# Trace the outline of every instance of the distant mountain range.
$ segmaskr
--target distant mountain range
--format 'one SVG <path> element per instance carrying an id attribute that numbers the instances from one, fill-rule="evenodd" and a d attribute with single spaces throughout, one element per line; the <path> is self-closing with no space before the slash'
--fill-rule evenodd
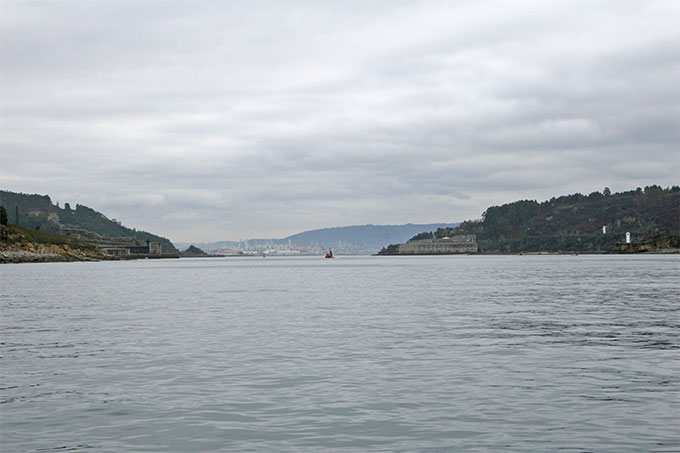
<path id="1" fill-rule="evenodd" d="M 84 229 L 108 237 L 133 237 L 142 242 L 148 240 L 154 242 L 159 242 L 165 247 L 174 247 L 169 239 L 155 235 L 151 233 L 125 227 L 117 221 L 110 219 L 103 214 L 89 207 L 77 204 L 73 210 L 67 202 L 63 208 L 51 202 L 49 195 L 27 194 L 0 190 L 0 206 L 5 207 L 8 215 L 9 222 L 24 227 L 32 229 L 38 229 L 52 233 L 60 233 L 62 227 Z"/>
<path id="2" fill-rule="evenodd" d="M 371 254 L 376 253 L 385 245 L 394 242 L 404 242 L 414 235 L 423 231 L 432 231 L 442 228 L 449 228 L 456 227 L 460 223 L 453 222 L 449 223 L 391 225 L 362 225 L 326 228 L 306 231 L 279 239 L 252 239 L 247 242 L 249 247 L 261 246 L 269 244 L 276 245 L 289 245 L 293 247 L 302 247 L 332 249 L 337 253 L 356 254 Z M 204 250 L 211 251 L 227 248 L 234 248 L 246 245 L 242 242 L 230 241 L 222 241 L 210 243 L 175 243 L 179 248 L 183 249 L 193 244 Z"/>

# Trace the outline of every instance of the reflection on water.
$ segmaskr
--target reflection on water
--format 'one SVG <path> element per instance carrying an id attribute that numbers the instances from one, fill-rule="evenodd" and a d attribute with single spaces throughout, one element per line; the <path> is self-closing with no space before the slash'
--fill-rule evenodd
<path id="1" fill-rule="evenodd" d="M 595 256 L 471 257 L 373 257 L 237 259 L 0 265 L 2 326 L 0 399 L 1 451 L 95 450 L 100 451 L 368 451 L 508 451 L 678 451 L 680 447 L 678 273 L 680 261 L 674 256 L 617 257 Z"/>

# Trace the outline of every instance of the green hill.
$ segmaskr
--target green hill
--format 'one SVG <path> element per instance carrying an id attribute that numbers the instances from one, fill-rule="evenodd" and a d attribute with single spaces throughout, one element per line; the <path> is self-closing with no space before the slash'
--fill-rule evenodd
<path id="1" fill-rule="evenodd" d="M 8 215 L 9 222 L 30 229 L 37 229 L 53 233 L 59 233 L 62 227 L 85 229 L 109 237 L 133 237 L 141 241 L 147 241 L 160 242 L 163 247 L 174 247 L 168 239 L 148 232 L 128 228 L 89 207 L 77 204 L 73 210 L 67 202 L 63 208 L 53 204 L 48 195 L 26 194 L 7 191 L 0 191 L 0 206 L 4 206 Z"/>
<path id="2" fill-rule="evenodd" d="M 487 253 L 552 252 L 587 251 L 594 252 L 612 250 L 617 243 L 625 242 L 625 233 L 629 231 L 634 242 L 663 233 L 672 238 L 680 235 L 680 187 L 663 188 L 653 185 L 644 188 L 613 194 L 607 189 L 587 195 L 577 193 L 539 202 L 532 200 L 522 200 L 498 206 L 491 206 L 482 215 L 482 220 L 464 222 L 457 228 L 438 229 L 433 235 L 441 237 L 457 234 L 476 234 L 480 250 Z"/>

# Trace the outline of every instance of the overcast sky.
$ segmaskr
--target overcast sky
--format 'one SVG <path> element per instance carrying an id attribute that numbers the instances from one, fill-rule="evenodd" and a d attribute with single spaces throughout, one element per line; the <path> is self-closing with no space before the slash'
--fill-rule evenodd
<path id="1" fill-rule="evenodd" d="M 345 225 L 450 222 L 479 217 L 487 206 L 522 199 L 543 199 L 575 192 L 588 193 L 608 187 L 617 192 L 651 184 L 680 185 L 679 119 L 680 115 L 680 2 L 672 1 L 339 1 L 16 1 L 0 0 L 0 189 L 50 195 L 54 201 L 85 204 L 125 223 L 180 241 L 221 240 L 260 237 L 282 237 L 308 229 Z"/>

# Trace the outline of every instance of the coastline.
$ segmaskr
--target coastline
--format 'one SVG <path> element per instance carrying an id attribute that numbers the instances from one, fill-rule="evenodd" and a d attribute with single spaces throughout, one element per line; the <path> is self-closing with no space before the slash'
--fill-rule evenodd
<path id="1" fill-rule="evenodd" d="M 0 264 L 7 263 L 72 262 L 135 260 L 136 259 L 152 258 L 156 259 L 165 258 L 179 258 L 178 254 L 170 253 L 162 248 L 155 253 L 139 253 L 139 250 L 134 250 L 135 253 L 121 254 L 112 254 L 94 244 L 84 242 L 74 237 L 44 232 L 39 230 L 32 230 L 14 225 L 0 225 Z"/>
<path id="2" fill-rule="evenodd" d="M 103 254 L 98 250 L 80 249 L 74 249 L 66 245 L 53 245 L 33 244 L 29 243 L 22 247 L 17 247 L 7 248 L 0 251 L 0 263 L 24 263 L 59 262 L 93 261 L 116 260 L 119 258 Z"/>
<path id="3" fill-rule="evenodd" d="M 98 250 L 73 248 L 67 245 L 41 244 L 28 243 L 18 247 L 7 248 L 0 250 L 0 264 L 40 263 L 61 262 L 89 262 L 131 260 L 140 259 L 149 257 L 119 257 L 106 254 Z M 665 255 L 680 254 L 680 249 L 660 249 L 656 250 L 630 251 L 614 251 L 598 252 L 594 251 L 576 252 L 535 251 L 512 253 L 481 253 L 447 254 L 375 254 L 366 256 L 498 256 L 567 256 L 590 255 Z M 211 258 L 215 257 L 226 258 L 222 256 L 209 255 L 204 257 L 181 257 L 185 258 Z M 159 256 L 155 259 L 170 258 L 169 256 Z"/>
<path id="4" fill-rule="evenodd" d="M 509 252 L 492 252 L 470 253 L 444 254 L 443 253 L 421 254 L 377 253 L 370 256 L 554 256 L 601 255 L 661 255 L 680 254 L 680 249 L 671 248 L 661 249 L 651 250 L 647 249 L 641 250 L 611 251 L 566 251 L 562 252 L 548 251 Z"/>

